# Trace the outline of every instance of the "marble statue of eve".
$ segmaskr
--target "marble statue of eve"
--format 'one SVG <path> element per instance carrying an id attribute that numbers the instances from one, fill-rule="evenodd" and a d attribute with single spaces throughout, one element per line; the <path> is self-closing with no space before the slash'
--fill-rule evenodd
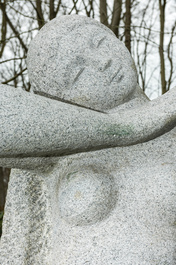
<path id="1" fill-rule="evenodd" d="M 176 164 L 176 90 L 174 89 L 153 101 L 149 101 L 137 84 L 137 74 L 133 60 L 125 47 L 107 27 L 92 19 L 81 16 L 74 15 L 60 17 L 52 20 L 41 29 L 30 45 L 28 55 L 28 70 L 33 92 L 29 93 L 8 86 L 0 85 L 0 165 L 13 168 L 10 180 L 5 211 L 2 238 L 0 244 L 0 264 L 29 265 L 49 264 L 56 265 L 132 265 L 163 265 L 176 263 Z"/>

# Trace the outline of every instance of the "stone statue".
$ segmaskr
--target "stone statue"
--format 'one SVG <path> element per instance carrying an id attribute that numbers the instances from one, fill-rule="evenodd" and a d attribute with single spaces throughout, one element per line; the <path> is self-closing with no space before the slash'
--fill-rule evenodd
<path id="1" fill-rule="evenodd" d="M 137 76 L 134 63 L 126 48 L 107 27 L 90 18 L 74 15 L 72 16 L 62 16 L 51 21 L 42 28 L 31 43 L 28 54 L 28 70 L 32 88 L 31 93 L 0 85 L 0 130 L 1 134 L 0 147 L 0 165 L 13 168 L 9 184 L 0 249 L 0 264 L 63 265 L 119 265 L 144 264 L 153 265 L 176 264 L 176 162 L 176 90 L 173 89 L 156 100 L 149 101 L 137 84 Z"/>

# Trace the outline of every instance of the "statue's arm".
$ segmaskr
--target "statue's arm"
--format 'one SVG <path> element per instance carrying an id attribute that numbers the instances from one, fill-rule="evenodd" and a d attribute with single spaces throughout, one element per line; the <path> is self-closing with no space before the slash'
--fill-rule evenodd
<path id="1" fill-rule="evenodd" d="M 103 120 L 104 114 L 93 111 L 37 95 L 28 92 L 4 85 L 0 85 L 0 158 L 4 157 L 8 158 L 15 157 L 38 157 L 57 156 L 90 149 L 90 150 L 101 142 L 101 140 L 98 141 L 100 136 L 99 129 Z"/>
<path id="2" fill-rule="evenodd" d="M 176 125 L 176 90 L 174 89 L 155 101 L 149 102 L 139 109 L 127 110 L 114 114 L 106 114 L 90 110 L 25 92 L 8 86 L 0 85 L 0 158 L 17 158 L 59 156 L 73 153 L 99 149 L 104 148 L 130 145 L 150 140 L 164 133 L 172 128 Z"/>

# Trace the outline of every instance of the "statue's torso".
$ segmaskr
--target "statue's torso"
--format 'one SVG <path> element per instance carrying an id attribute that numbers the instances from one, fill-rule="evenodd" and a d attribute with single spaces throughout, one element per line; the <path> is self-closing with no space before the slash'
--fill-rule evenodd
<path id="1" fill-rule="evenodd" d="M 175 148 L 172 139 L 168 139 L 164 136 L 144 144 L 129 147 L 109 149 L 100 151 L 70 156 L 64 159 L 66 164 L 60 161 L 51 174 L 54 180 L 51 187 L 53 215 L 53 254 L 54 264 L 65 265 L 75 264 L 80 265 L 84 264 L 113 265 L 121 264 L 125 265 L 130 264 L 175 264 L 176 260 L 175 254 L 176 240 L 176 177 Z M 56 172 L 59 172 L 60 182 L 58 177 Z M 55 193 L 52 193 L 53 187 L 55 187 Z"/>
<path id="2" fill-rule="evenodd" d="M 5 225 L 6 235 L 2 240 L 3 250 L 7 243 L 9 251 L 13 252 L 18 256 L 16 264 L 22 264 L 23 258 L 27 264 L 78 265 L 88 264 L 107 265 L 149 264 L 147 265 L 166 264 L 174 265 L 176 261 L 175 253 L 176 241 L 176 182 L 175 145 L 174 141 L 176 134 L 174 130 L 168 134 L 146 143 L 122 148 L 114 148 L 68 156 L 59 159 L 55 166 L 45 171 L 28 171 L 14 170 L 11 179 L 8 197 L 13 196 L 14 200 L 7 204 L 8 220 Z M 18 243 L 10 241 L 14 234 L 19 238 Z M 2 265 L 7 265 L 7 256 L 3 259 L 2 251 Z M 13 216 L 14 210 L 19 217 L 21 224 Z M 22 209 L 21 198 L 24 202 L 24 209 Z"/>

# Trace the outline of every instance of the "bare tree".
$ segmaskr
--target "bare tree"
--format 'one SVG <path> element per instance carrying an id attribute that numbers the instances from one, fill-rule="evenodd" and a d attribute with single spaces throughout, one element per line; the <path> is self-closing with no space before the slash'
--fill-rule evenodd
<path id="1" fill-rule="evenodd" d="M 0 236 L 1 238 L 2 230 L 2 224 L 3 216 L 5 201 L 8 185 L 9 177 L 10 173 L 10 169 L 7 169 L 0 167 Z"/>
<path id="2" fill-rule="evenodd" d="M 137 45 L 133 45 L 134 49 L 133 54 L 136 60 L 136 64 L 138 72 L 138 80 L 140 84 L 143 91 L 145 92 L 152 77 L 155 72 L 155 70 L 150 71 L 150 75 L 147 75 L 147 71 L 148 69 L 147 65 L 149 54 L 150 54 L 152 53 L 153 45 L 152 39 L 153 41 L 155 33 L 151 30 L 154 26 L 155 22 L 154 18 L 156 2 L 151 0 L 149 0 L 143 7 L 141 10 L 140 14 L 141 18 L 139 25 L 133 28 L 133 35 L 134 33 L 133 41 Z M 147 24 L 146 22 L 148 20 L 147 16 L 150 16 L 150 19 Z M 138 13 L 137 16 L 137 20 L 139 16 L 139 14 Z M 148 13 L 149 11 L 150 15 Z"/>
<path id="3" fill-rule="evenodd" d="M 165 27 L 165 16 L 166 0 L 159 0 L 159 4 L 160 18 L 160 42 L 159 46 L 160 64 L 160 70 L 161 78 L 162 94 L 163 94 L 167 91 L 166 86 L 166 79 L 165 66 L 164 49 L 164 39 L 165 33 L 164 35 Z"/>
<path id="4" fill-rule="evenodd" d="M 126 0 L 125 5 L 126 9 L 125 18 L 125 44 L 130 53 L 131 53 L 131 0 Z"/>
<path id="5" fill-rule="evenodd" d="M 8 181 L 10 172 L 10 169 L 5 169 L 1 167 L 0 170 L 0 212 L 3 211 L 4 211 L 4 207 L 6 194 L 8 185 Z"/>
<path id="6" fill-rule="evenodd" d="M 122 0 L 114 0 L 113 9 L 112 16 L 111 29 L 115 34 L 118 38 L 119 36 L 119 27 L 121 18 L 122 8 Z"/>
<path id="7" fill-rule="evenodd" d="M 168 80 L 166 82 L 166 88 L 167 92 L 171 87 L 172 82 L 173 83 L 175 75 L 174 77 L 174 67 L 173 56 L 174 58 L 173 49 L 174 49 L 173 46 L 173 39 L 176 34 L 176 19 L 174 23 L 175 24 L 173 24 L 170 36 L 169 42 L 167 48 L 167 53 L 168 61 L 170 65 L 170 68 Z"/>
<path id="8" fill-rule="evenodd" d="M 107 8 L 107 4 L 106 0 L 100 0 L 100 22 L 107 26 L 108 26 L 108 21 Z"/>
<path id="9" fill-rule="evenodd" d="M 174 73 L 173 56 L 174 58 L 173 51 L 173 39 L 176 33 L 175 34 L 176 26 L 176 19 L 174 20 L 173 25 L 168 37 L 168 33 L 167 35 L 168 43 L 166 44 L 165 36 L 166 36 L 165 28 L 166 20 L 166 9 L 168 2 L 169 1 L 163 0 L 159 0 L 159 9 L 160 19 L 159 46 L 160 66 L 160 75 L 162 91 L 162 94 L 166 93 L 171 87 L 171 85 L 174 79 Z M 170 68 L 169 73 L 168 72 L 168 68 Z M 166 56 L 167 58 L 169 60 L 166 60 Z M 167 66 L 166 65 L 166 61 L 167 63 L 168 61 Z"/>

